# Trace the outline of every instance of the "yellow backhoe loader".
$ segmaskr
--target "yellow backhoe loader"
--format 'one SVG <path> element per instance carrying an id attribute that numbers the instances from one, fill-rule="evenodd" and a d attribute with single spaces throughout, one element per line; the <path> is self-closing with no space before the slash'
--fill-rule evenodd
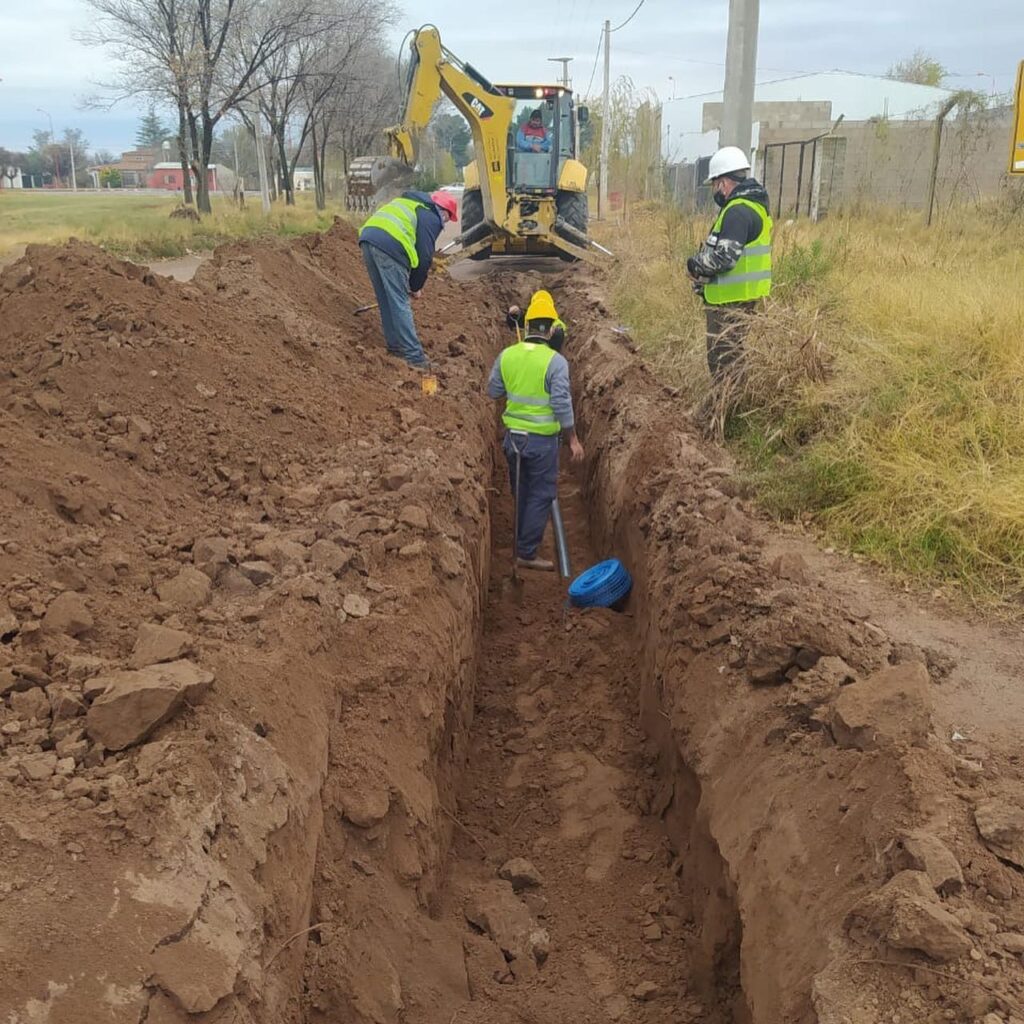
<path id="1" fill-rule="evenodd" d="M 444 47 L 436 27 L 427 25 L 411 33 L 411 52 L 402 122 L 386 131 L 387 156 L 355 158 L 349 167 L 347 199 L 350 208 L 370 209 L 395 193 L 398 180 L 411 180 L 417 160 L 419 135 L 426 129 L 437 101 L 445 95 L 468 122 L 472 134 L 474 159 L 465 169 L 458 241 L 445 247 L 454 258 L 486 259 L 492 255 L 555 255 L 567 260 L 593 260 L 595 250 L 611 255 L 588 237 L 587 169 L 578 161 L 579 126 L 587 122 L 587 109 L 575 105 L 571 91 L 559 85 L 495 85 Z"/>

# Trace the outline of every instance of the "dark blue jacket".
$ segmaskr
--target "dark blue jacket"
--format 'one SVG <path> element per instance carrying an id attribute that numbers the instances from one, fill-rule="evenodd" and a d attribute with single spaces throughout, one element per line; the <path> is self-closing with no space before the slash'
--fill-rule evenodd
<path id="1" fill-rule="evenodd" d="M 419 256 L 419 266 L 409 271 L 409 291 L 419 291 L 426 282 L 438 239 L 443 229 L 442 217 L 438 209 L 432 202 L 429 194 L 418 191 L 407 191 L 402 194 L 404 198 L 414 200 L 426 205 L 417 209 L 416 249 Z M 409 260 L 404 248 L 397 240 L 379 228 L 369 227 L 361 230 L 359 238 L 360 243 L 367 243 L 387 253 L 408 267 Z"/>

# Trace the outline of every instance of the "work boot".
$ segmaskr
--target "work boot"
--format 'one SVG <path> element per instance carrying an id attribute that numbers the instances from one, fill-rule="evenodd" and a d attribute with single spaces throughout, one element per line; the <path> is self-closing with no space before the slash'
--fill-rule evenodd
<path id="1" fill-rule="evenodd" d="M 517 565 L 519 568 L 530 569 L 541 571 L 553 571 L 555 567 L 553 562 L 549 560 L 541 558 L 536 558 L 528 559 L 521 557 L 517 557 Z"/>

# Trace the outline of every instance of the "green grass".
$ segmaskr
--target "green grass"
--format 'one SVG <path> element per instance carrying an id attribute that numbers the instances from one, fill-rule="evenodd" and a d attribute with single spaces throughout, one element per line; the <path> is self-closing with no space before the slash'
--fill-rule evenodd
<path id="1" fill-rule="evenodd" d="M 744 467 L 765 508 L 779 517 L 817 524 L 824 536 L 887 567 L 933 583 L 953 583 L 973 595 L 1021 601 L 1024 593 L 1024 254 L 1020 244 L 1024 212 L 1006 203 L 949 214 L 929 231 L 918 214 L 886 212 L 777 226 L 774 296 L 749 339 L 746 380 L 722 402 L 722 434 Z M 613 307 L 641 345 L 655 370 L 682 390 L 694 408 L 709 403 L 702 307 L 688 289 L 682 262 L 707 231 L 707 223 L 652 207 L 635 211 L 613 241 L 622 257 L 613 281 Z"/>
<path id="2" fill-rule="evenodd" d="M 259 201 L 249 197 L 245 211 L 239 211 L 229 199 L 213 196 L 213 213 L 197 223 L 168 217 L 179 201 L 174 195 L 107 192 L 94 193 L 58 194 L 27 190 L 23 192 L 0 191 L 0 261 L 20 252 L 24 245 L 34 243 L 58 243 L 73 237 L 97 243 L 119 254 L 136 259 L 171 257 L 206 249 L 231 240 L 274 235 L 295 235 L 330 227 L 338 206 L 318 214 L 310 196 L 299 195 L 293 208 L 277 202 L 267 218 L 263 217 Z"/>

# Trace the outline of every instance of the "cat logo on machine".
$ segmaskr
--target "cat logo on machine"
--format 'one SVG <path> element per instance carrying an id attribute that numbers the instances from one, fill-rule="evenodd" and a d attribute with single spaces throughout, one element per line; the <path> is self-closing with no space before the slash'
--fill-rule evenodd
<path id="1" fill-rule="evenodd" d="M 474 112 L 481 120 L 485 120 L 493 116 L 493 111 L 477 97 L 467 92 L 463 94 L 463 97 L 468 103 Z"/>

